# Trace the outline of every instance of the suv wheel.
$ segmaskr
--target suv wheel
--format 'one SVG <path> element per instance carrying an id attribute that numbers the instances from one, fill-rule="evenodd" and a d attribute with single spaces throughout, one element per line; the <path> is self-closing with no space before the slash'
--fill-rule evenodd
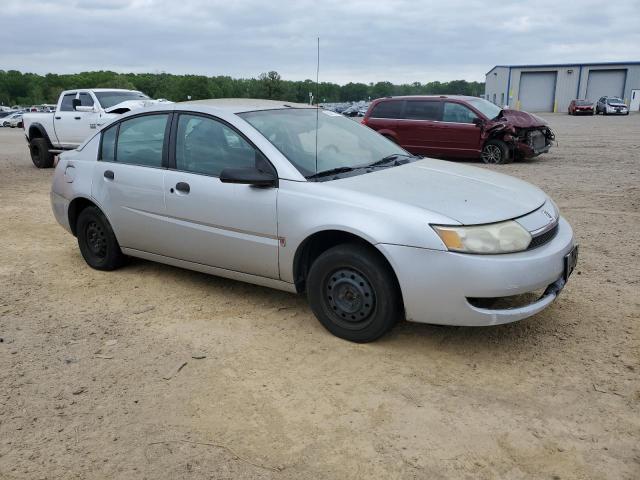
<path id="1" fill-rule="evenodd" d="M 54 155 L 49 152 L 49 148 L 47 140 L 43 138 L 35 138 L 29 141 L 30 154 L 33 164 L 38 168 L 52 168 L 54 161 Z"/>
<path id="2" fill-rule="evenodd" d="M 489 164 L 504 164 L 510 162 L 509 149 L 506 143 L 500 140 L 494 139 L 486 142 L 481 153 L 481 157 L 484 163 Z"/>
<path id="3" fill-rule="evenodd" d="M 332 248 L 321 254 L 312 265 L 307 278 L 307 292 L 309 303 L 315 315 L 327 330 L 339 337 L 350 341 L 362 343 L 374 341 L 391 329 L 396 322 L 401 312 L 401 303 L 399 291 L 393 273 L 377 253 L 366 247 L 354 244 L 343 244 Z"/>
<path id="4" fill-rule="evenodd" d="M 114 233 L 108 221 L 102 212 L 96 207 L 87 207 L 79 214 L 77 222 L 76 233 L 79 247 L 82 255 L 88 265 L 95 269 L 108 271 L 113 270 L 121 266 L 124 262 L 124 258 Z"/>

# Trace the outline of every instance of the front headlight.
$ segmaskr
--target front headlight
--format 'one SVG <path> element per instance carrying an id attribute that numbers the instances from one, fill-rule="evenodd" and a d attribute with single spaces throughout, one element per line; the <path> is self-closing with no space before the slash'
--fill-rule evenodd
<path id="1" fill-rule="evenodd" d="M 530 233 L 515 221 L 507 221 L 493 224 L 473 226 L 444 226 L 432 225 L 432 227 L 443 241 L 449 251 L 482 254 L 496 254 L 517 252 L 526 250 L 532 239 Z"/>

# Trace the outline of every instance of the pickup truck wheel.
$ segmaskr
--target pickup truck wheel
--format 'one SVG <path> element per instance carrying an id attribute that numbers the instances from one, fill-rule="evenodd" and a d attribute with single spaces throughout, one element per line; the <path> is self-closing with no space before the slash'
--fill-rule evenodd
<path id="1" fill-rule="evenodd" d="M 481 157 L 484 163 L 489 164 L 504 164 L 510 161 L 509 149 L 507 144 L 501 140 L 493 139 L 486 142 L 481 153 Z"/>
<path id="2" fill-rule="evenodd" d="M 108 271 L 113 270 L 121 266 L 124 262 L 124 258 L 114 233 L 108 221 L 102 212 L 96 207 L 87 207 L 79 214 L 77 222 L 76 232 L 79 248 L 84 259 L 89 266 L 95 269 Z"/>
<path id="3" fill-rule="evenodd" d="M 54 160 L 54 155 L 49 152 L 49 148 L 48 143 L 45 138 L 35 138 L 30 141 L 29 145 L 31 158 L 34 165 L 38 168 L 52 168 Z"/>
<path id="4" fill-rule="evenodd" d="M 397 320 L 401 310 L 400 296 L 393 273 L 380 256 L 366 247 L 354 244 L 342 244 L 323 252 L 312 265 L 307 278 L 307 296 L 312 310 L 324 327 L 336 336 L 351 341 L 361 343 L 374 341 L 383 335 L 393 327 Z"/>

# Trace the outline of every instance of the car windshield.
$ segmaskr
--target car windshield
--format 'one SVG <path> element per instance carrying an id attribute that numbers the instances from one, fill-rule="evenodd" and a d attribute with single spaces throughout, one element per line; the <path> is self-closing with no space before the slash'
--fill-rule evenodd
<path id="1" fill-rule="evenodd" d="M 612 97 L 607 100 L 608 105 L 609 104 L 617 104 L 624 103 L 622 99 L 616 97 Z"/>
<path id="2" fill-rule="evenodd" d="M 592 102 L 588 100 L 576 100 L 576 105 L 581 106 L 588 106 L 592 105 L 593 102 Z"/>
<path id="3" fill-rule="evenodd" d="M 479 111 L 486 117 L 489 119 L 493 119 L 497 117 L 501 111 L 501 108 L 490 102 L 484 99 L 479 98 L 475 98 L 466 100 L 468 103 Z"/>
<path id="4" fill-rule="evenodd" d="M 95 92 L 96 97 L 97 97 L 102 108 L 109 108 L 113 106 L 126 101 L 135 100 L 148 100 L 149 97 L 140 92 L 128 91 L 103 91 L 101 92 Z"/>
<path id="5" fill-rule="evenodd" d="M 327 110 L 318 111 L 314 108 L 289 108 L 285 109 L 255 111 L 238 114 L 255 128 L 267 139 L 306 177 L 319 173 L 338 169 L 346 171 L 365 166 L 396 156 L 411 156 L 406 151 L 373 130 L 341 115 Z M 317 170 L 316 167 L 316 142 L 317 144 Z"/>

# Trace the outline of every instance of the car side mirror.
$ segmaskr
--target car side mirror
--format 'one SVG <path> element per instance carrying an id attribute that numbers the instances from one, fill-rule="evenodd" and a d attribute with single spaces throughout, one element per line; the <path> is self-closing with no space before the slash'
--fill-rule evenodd
<path id="1" fill-rule="evenodd" d="M 264 172 L 254 168 L 226 168 L 220 174 L 220 182 L 225 183 L 244 184 L 259 187 L 277 187 L 277 177 L 271 172 Z"/>
<path id="2" fill-rule="evenodd" d="M 81 100 L 77 98 L 74 98 L 72 101 L 72 107 L 74 111 L 78 109 L 77 108 L 81 106 Z"/>
<path id="3" fill-rule="evenodd" d="M 484 121 L 480 118 L 479 117 L 475 117 L 472 121 L 473 124 L 479 127 L 483 125 Z"/>

